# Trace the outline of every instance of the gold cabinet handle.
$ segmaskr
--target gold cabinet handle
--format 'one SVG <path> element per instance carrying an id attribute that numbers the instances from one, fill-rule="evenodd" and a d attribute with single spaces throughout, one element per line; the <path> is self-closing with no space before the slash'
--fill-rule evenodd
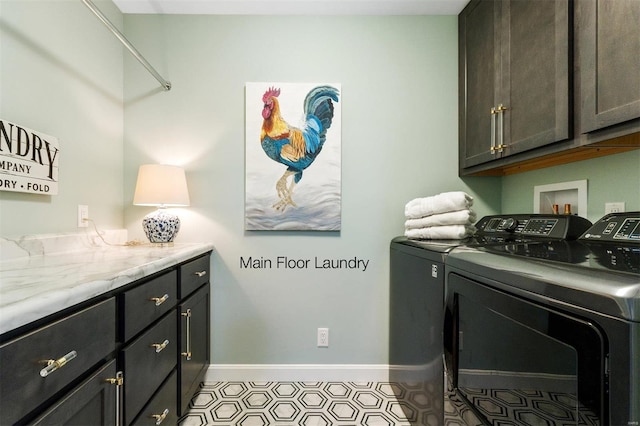
<path id="1" fill-rule="evenodd" d="M 181 314 L 186 320 L 186 351 L 181 353 L 182 356 L 186 357 L 186 361 L 190 361 L 192 357 L 191 346 L 191 315 L 192 317 L 191 309 L 187 309 L 186 312 L 182 312 Z"/>
<path id="2" fill-rule="evenodd" d="M 500 132 L 500 138 L 499 143 L 496 147 L 497 151 L 501 153 L 502 153 L 507 146 L 507 145 L 504 144 L 504 113 L 508 108 L 500 104 L 498 106 L 496 111 L 499 116 L 500 123 L 498 127 L 498 128 Z"/>
<path id="3" fill-rule="evenodd" d="M 109 378 L 105 379 L 106 382 L 116 386 L 116 392 L 115 415 L 115 426 L 120 426 L 122 422 L 121 421 L 121 415 L 122 393 L 121 389 L 124 383 L 123 373 L 122 371 L 118 371 L 115 378 Z"/>
<path id="4" fill-rule="evenodd" d="M 495 136 L 496 138 L 496 116 L 498 113 L 496 109 L 497 108 L 492 107 L 490 111 L 491 117 L 491 123 L 490 127 L 491 131 L 490 150 L 491 155 L 495 155 L 496 147 L 496 141 Z"/>
<path id="5" fill-rule="evenodd" d="M 155 302 L 155 306 L 159 306 L 165 302 L 167 299 L 168 301 L 169 295 L 167 294 L 165 294 L 161 297 L 154 297 L 149 300 Z"/>
<path id="6" fill-rule="evenodd" d="M 156 420 L 155 424 L 158 426 L 163 422 L 169 413 L 169 409 L 165 409 L 162 414 L 154 414 L 150 416 Z"/>
<path id="7" fill-rule="evenodd" d="M 62 357 L 57 359 L 58 360 L 50 359 L 41 361 L 39 362 L 47 365 L 40 370 L 40 377 L 46 377 L 50 374 L 59 369 L 65 365 L 70 361 L 77 357 L 77 353 L 74 349 Z"/>
<path id="8" fill-rule="evenodd" d="M 491 141 L 490 152 L 493 156 L 497 153 L 502 153 L 508 145 L 504 145 L 504 111 L 509 109 L 500 103 L 497 107 L 492 107 L 490 111 L 491 115 Z M 498 131 L 499 133 L 499 141 L 496 140 Z M 497 121 L 500 120 L 498 125 Z"/>
<path id="9" fill-rule="evenodd" d="M 121 386 L 124 384 L 123 373 L 118 371 L 115 378 L 109 378 L 105 379 L 106 382 L 117 386 Z"/>
<path id="10" fill-rule="evenodd" d="M 159 353 L 168 346 L 169 342 L 169 340 L 167 339 L 163 341 L 165 342 L 160 343 L 156 343 L 149 345 L 154 348 L 155 348 L 155 352 L 158 353 Z"/>
<path id="11" fill-rule="evenodd" d="M 202 277 L 206 276 L 207 275 L 207 271 L 205 270 L 203 271 L 196 271 L 195 274 L 196 275 L 201 278 Z"/>

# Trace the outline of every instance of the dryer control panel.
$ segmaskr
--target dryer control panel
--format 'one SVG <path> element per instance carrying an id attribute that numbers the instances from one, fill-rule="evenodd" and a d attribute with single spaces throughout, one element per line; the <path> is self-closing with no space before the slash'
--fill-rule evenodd
<path id="1" fill-rule="evenodd" d="M 541 237 L 546 238 L 569 240 L 574 240 L 581 236 L 584 232 L 592 226 L 591 222 L 579 216 L 573 215 L 554 215 L 532 214 L 516 214 L 512 215 L 501 215 L 485 216 L 476 223 L 477 234 L 485 236 Z"/>
<path id="2" fill-rule="evenodd" d="M 616 242 L 631 242 L 640 243 L 640 212 L 625 212 L 623 213 L 613 213 L 606 215 L 598 221 L 581 236 L 579 240 L 593 241 Z"/>

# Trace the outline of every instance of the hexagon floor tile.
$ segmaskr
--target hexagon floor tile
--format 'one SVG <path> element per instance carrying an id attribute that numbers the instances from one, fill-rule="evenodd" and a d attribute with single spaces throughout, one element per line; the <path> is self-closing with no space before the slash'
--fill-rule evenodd
<path id="1" fill-rule="evenodd" d="M 381 425 L 408 426 L 417 424 L 436 425 L 440 424 L 427 395 L 416 395 L 416 388 L 405 388 L 396 383 L 319 382 L 209 382 L 201 385 L 200 391 L 191 401 L 190 410 L 180 421 L 180 426 L 230 426 L 235 425 L 312 426 L 376 426 Z M 447 400 L 445 410 L 447 426 L 461 426 L 465 424 L 457 406 Z M 394 395 L 411 396 L 399 402 Z"/>
<path id="2" fill-rule="evenodd" d="M 200 392 L 194 396 L 190 404 L 190 410 L 180 421 L 180 426 L 294 426 L 374 426 L 439 425 L 440 421 L 433 409 L 431 395 L 418 387 L 396 383 L 314 382 L 215 382 L 201 384 Z M 566 394 L 536 391 L 464 388 L 467 395 L 487 417 L 490 423 L 496 425 L 554 425 L 576 424 L 577 416 L 579 424 L 590 425 L 598 424 L 594 415 L 581 407 L 576 414 L 576 401 Z M 445 426 L 478 426 L 483 424 L 456 394 L 445 398 L 444 410 Z M 395 395 L 399 395 L 403 400 L 398 400 Z"/>

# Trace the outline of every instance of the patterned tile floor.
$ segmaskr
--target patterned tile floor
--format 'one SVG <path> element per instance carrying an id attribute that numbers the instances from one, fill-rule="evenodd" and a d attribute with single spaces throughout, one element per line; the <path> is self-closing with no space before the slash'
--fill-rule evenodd
<path id="1" fill-rule="evenodd" d="M 220 425 L 257 426 L 269 425 L 334 426 L 358 425 L 371 426 L 405 426 L 418 424 L 435 425 L 439 423 L 424 393 L 410 388 L 403 389 L 401 385 L 393 383 L 319 382 L 215 382 L 201 384 L 201 390 L 191 401 L 190 410 L 180 421 L 180 426 Z M 446 399 L 445 404 L 445 425 L 450 426 L 467 426 L 469 421 L 474 422 L 473 414 L 457 401 Z M 410 398 L 404 398 L 400 402 L 395 396 L 398 392 L 415 392 Z"/>
<path id="2" fill-rule="evenodd" d="M 202 384 L 200 392 L 192 399 L 189 412 L 180 421 L 180 426 L 262 426 L 266 425 L 283 426 L 299 425 L 304 426 L 382 426 L 439 425 L 438 419 L 430 403 L 432 398 L 426 389 L 395 383 L 317 382 L 215 382 Z M 493 425 L 542 425 L 553 426 L 578 424 L 585 425 L 598 425 L 597 417 L 582 407 L 576 409 L 577 402 L 570 395 L 550 392 L 511 390 L 465 389 L 468 396 Z M 465 404 L 455 394 L 445 397 L 445 426 L 479 426 L 483 424 Z"/>

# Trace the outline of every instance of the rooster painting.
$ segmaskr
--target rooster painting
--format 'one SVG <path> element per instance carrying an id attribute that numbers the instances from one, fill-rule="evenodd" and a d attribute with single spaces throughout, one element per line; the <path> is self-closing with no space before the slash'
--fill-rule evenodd
<path id="1" fill-rule="evenodd" d="M 302 128 L 292 127 L 282 118 L 278 98 L 280 94 L 280 89 L 270 88 L 264 93 L 262 100 L 264 105 L 262 112 L 263 121 L 260 138 L 261 146 L 269 158 L 286 166 L 288 166 L 282 177 L 277 181 L 276 188 L 279 200 L 272 206 L 278 210 L 284 210 L 288 205 L 297 206 L 292 199 L 294 186 L 302 180 L 303 170 L 310 166 L 321 151 L 325 142 L 327 130 L 331 127 L 334 110 L 333 102 L 338 102 L 338 91 L 330 86 L 319 86 L 312 89 L 306 96 L 304 102 L 304 112 L 305 122 Z M 290 177 L 290 183 L 286 183 Z"/>
<path id="2" fill-rule="evenodd" d="M 277 197 L 269 203 L 267 194 L 262 195 L 260 211 L 252 211 L 259 221 L 277 221 L 279 225 L 276 229 L 325 229 L 322 225 L 309 227 L 303 223 L 312 224 L 327 213 L 327 209 L 334 204 L 337 195 L 339 217 L 339 139 L 339 114 L 335 114 L 338 106 L 340 94 L 338 85 L 321 84 L 309 85 L 280 83 L 262 86 L 259 118 L 261 122 L 259 129 L 249 128 L 249 115 L 255 112 L 247 110 L 247 150 L 249 154 L 251 136 L 250 132 L 259 131 L 259 145 L 263 158 L 273 160 L 270 164 L 259 161 L 265 171 L 259 178 L 263 187 L 268 184 L 268 175 L 276 173 L 279 165 L 280 177 L 272 180 L 270 193 Z M 249 99 L 249 83 L 247 89 L 247 102 L 256 102 Z M 300 185 L 301 190 L 294 195 L 294 189 Z M 256 126 L 259 119 L 252 118 Z M 247 191 L 251 190 L 247 181 Z M 249 206 L 249 194 L 246 201 Z M 255 88 L 251 93 L 255 96 Z"/>

